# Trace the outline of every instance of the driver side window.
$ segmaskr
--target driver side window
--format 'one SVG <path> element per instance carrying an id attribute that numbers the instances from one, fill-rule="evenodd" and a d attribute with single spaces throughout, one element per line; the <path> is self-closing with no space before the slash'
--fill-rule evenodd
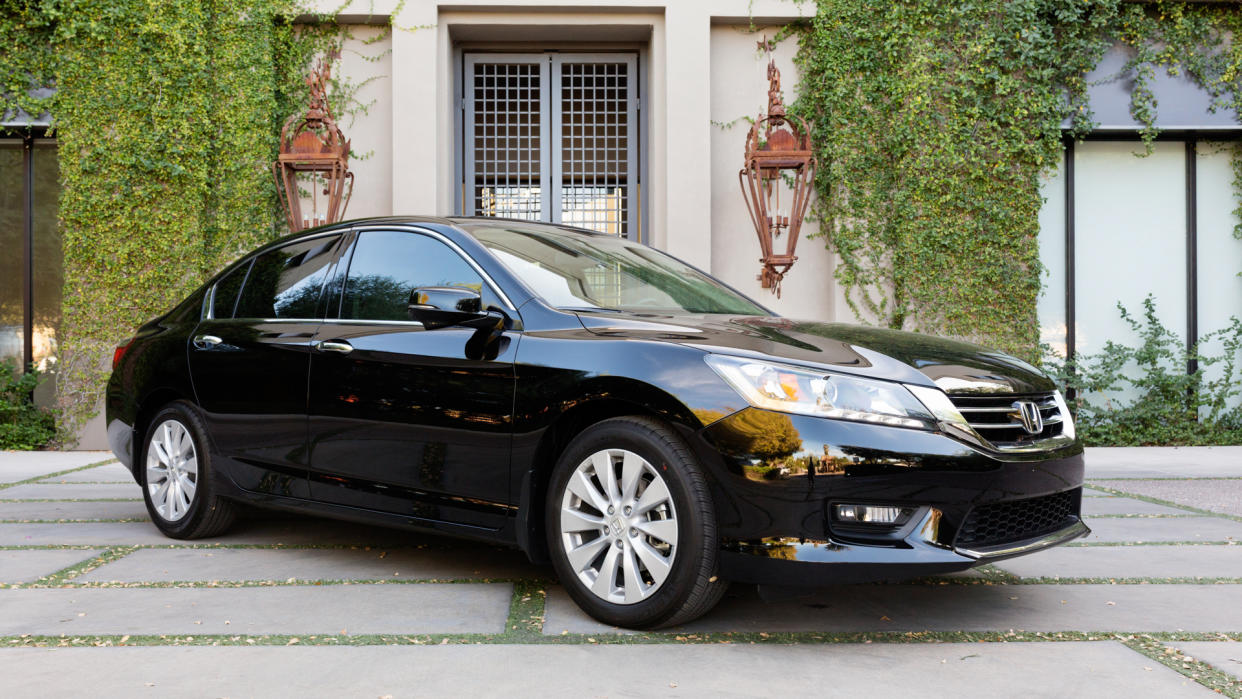
<path id="1" fill-rule="evenodd" d="M 340 319 L 404 321 L 409 320 L 408 307 L 410 293 L 417 287 L 448 286 L 469 288 L 481 292 L 484 309 L 496 303 L 495 297 L 482 278 L 460 255 L 439 240 L 418 233 L 401 231 L 362 231 L 355 244 L 343 290 L 340 309 Z"/>

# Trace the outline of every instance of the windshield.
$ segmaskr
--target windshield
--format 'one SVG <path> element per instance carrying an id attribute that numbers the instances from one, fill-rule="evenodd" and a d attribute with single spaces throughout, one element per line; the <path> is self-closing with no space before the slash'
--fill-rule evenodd
<path id="1" fill-rule="evenodd" d="M 617 238 L 602 235 L 596 236 L 507 224 L 503 227 L 487 225 L 470 226 L 470 232 L 518 277 L 551 306 L 571 310 L 595 310 L 679 314 L 700 314 L 771 315 L 765 309 L 710 277 L 657 250 Z"/>

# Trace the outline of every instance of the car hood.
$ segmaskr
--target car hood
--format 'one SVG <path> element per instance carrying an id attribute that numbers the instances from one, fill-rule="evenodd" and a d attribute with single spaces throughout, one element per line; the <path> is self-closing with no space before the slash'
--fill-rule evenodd
<path id="1" fill-rule="evenodd" d="M 1037 393 L 1054 390 L 1055 384 L 1035 367 L 1013 356 L 977 345 L 923 334 L 843 323 L 827 323 L 763 316 L 678 315 L 577 312 L 584 328 L 597 335 L 671 342 L 712 352 L 782 361 L 875 378 L 937 386 L 951 394 Z"/>

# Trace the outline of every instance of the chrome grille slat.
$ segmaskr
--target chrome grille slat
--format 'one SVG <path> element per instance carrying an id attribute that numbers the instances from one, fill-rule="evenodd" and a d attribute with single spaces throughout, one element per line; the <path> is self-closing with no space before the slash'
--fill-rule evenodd
<path id="1" fill-rule="evenodd" d="M 984 439 L 999 450 L 1027 448 L 1037 442 L 1060 436 L 1063 428 L 1064 420 L 1053 393 L 1033 394 L 948 395 L 970 426 Z M 1034 434 L 1028 433 L 1022 425 L 1020 412 L 1014 405 L 1020 401 L 1034 402 L 1043 421 L 1043 430 Z"/>

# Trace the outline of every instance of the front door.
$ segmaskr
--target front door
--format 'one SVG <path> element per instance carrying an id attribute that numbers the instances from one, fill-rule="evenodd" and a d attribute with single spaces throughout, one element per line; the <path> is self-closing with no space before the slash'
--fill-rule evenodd
<path id="1" fill-rule="evenodd" d="M 252 491 L 307 498 L 310 493 L 306 478 L 306 392 L 311 343 L 322 317 L 320 296 L 343 236 L 336 234 L 301 240 L 264 253 L 241 265 L 215 285 L 211 317 L 202 321 L 192 336 L 189 357 L 194 388 L 217 453 L 226 459 L 223 466 L 239 486 Z"/>
<path id="2" fill-rule="evenodd" d="M 463 286 L 481 291 L 485 308 L 500 303 L 479 273 L 446 243 L 430 235 L 408 231 L 368 230 L 359 233 L 348 262 L 342 265 L 332 289 L 339 289 L 339 313 L 330 312 L 316 339 L 317 350 L 311 358 L 309 405 L 311 495 L 318 500 L 406 515 L 426 523 L 434 521 L 500 528 L 512 510 L 508 485 L 516 335 L 503 335 L 486 357 L 466 348 L 477 331 L 459 326 L 428 330 L 408 319 L 409 292 L 419 286 Z"/>

